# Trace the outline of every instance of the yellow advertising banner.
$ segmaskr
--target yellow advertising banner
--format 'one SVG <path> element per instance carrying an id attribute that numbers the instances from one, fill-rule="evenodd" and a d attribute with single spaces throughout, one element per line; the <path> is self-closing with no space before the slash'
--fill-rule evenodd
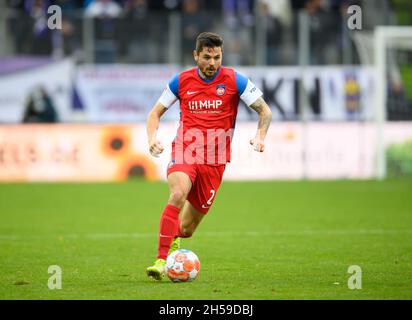
<path id="1" fill-rule="evenodd" d="M 156 165 L 144 151 L 139 152 L 139 148 L 132 148 L 133 137 L 144 133 L 130 125 L 5 125 L 0 127 L 0 181 L 123 181 L 132 176 L 140 176 L 150 180 L 158 180 L 159 178 Z M 140 138 L 145 141 L 145 137 Z"/>
<path id="2" fill-rule="evenodd" d="M 158 138 L 164 145 L 164 152 L 157 158 L 152 157 L 148 151 L 146 128 L 144 122 L 133 125 L 71 125 L 67 124 L 45 125 L 0 125 L 0 182 L 62 181 L 83 182 L 96 182 L 125 181 L 132 177 L 140 177 L 150 181 L 160 180 L 165 181 L 167 168 L 171 159 L 171 143 L 176 135 L 178 124 L 173 122 L 162 122 L 158 132 Z M 224 180 L 247 180 L 300 179 L 304 177 L 311 179 L 369 179 L 375 176 L 376 151 L 376 129 L 373 124 L 345 123 L 308 123 L 305 127 L 296 122 L 276 123 L 269 131 L 265 141 L 266 145 L 265 153 L 256 153 L 248 142 L 256 130 L 256 122 L 241 122 L 237 124 L 232 145 L 231 162 L 227 165 L 224 176 Z M 410 174 L 410 147 L 412 139 L 412 124 L 395 122 L 385 124 L 385 140 L 388 175 L 401 175 Z"/>

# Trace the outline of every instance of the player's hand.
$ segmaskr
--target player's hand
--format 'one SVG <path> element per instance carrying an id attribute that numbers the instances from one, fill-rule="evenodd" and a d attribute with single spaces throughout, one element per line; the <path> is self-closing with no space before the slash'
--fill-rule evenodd
<path id="1" fill-rule="evenodd" d="M 149 150 L 152 156 L 155 157 L 159 157 L 159 155 L 163 152 L 164 148 L 161 142 L 157 140 L 153 140 L 155 141 L 149 142 Z"/>
<path id="2" fill-rule="evenodd" d="M 256 138 L 250 140 L 250 143 L 253 147 L 255 151 L 259 152 L 263 152 L 265 148 L 265 146 L 263 140 Z"/>

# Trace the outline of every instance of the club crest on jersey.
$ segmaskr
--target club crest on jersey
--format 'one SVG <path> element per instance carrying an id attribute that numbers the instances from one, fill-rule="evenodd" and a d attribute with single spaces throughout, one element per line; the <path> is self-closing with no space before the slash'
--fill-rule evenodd
<path id="1" fill-rule="evenodd" d="M 226 85 L 224 84 L 219 84 L 217 85 L 216 86 L 216 94 L 219 96 L 223 96 L 225 94 L 226 90 Z"/>

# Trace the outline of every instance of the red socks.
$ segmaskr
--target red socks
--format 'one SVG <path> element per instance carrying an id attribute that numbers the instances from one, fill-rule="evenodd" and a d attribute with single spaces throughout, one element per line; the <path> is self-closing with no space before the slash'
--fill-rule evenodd
<path id="1" fill-rule="evenodd" d="M 181 222 L 179 218 L 180 209 L 172 205 L 168 204 L 165 208 L 163 212 L 160 220 L 160 224 L 158 242 L 158 259 L 166 259 L 172 242 L 175 237 L 188 238 L 192 236 L 183 234 L 180 228 Z"/>
<path id="2" fill-rule="evenodd" d="M 159 235 L 158 248 L 158 254 L 157 258 L 162 259 L 166 259 L 172 242 L 175 236 L 180 233 L 179 226 L 180 223 L 179 219 L 179 215 L 180 209 L 172 205 L 168 204 L 165 208 L 162 214 L 160 221 Z"/>

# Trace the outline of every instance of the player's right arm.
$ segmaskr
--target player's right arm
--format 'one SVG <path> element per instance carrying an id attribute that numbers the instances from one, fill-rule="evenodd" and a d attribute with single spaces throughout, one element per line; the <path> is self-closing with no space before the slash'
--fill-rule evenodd
<path id="1" fill-rule="evenodd" d="M 147 118 L 147 131 L 149 150 L 152 156 L 157 157 L 163 152 L 164 148 L 161 142 L 156 138 L 161 116 L 167 111 L 167 108 L 158 101 L 154 106 L 150 112 Z"/>
<path id="2" fill-rule="evenodd" d="M 163 152 L 164 148 L 161 142 L 157 138 L 157 131 L 159 127 L 160 119 L 170 106 L 174 104 L 178 99 L 178 74 L 172 78 L 172 79 L 167 86 L 163 92 L 161 96 L 152 109 L 149 113 L 147 119 L 147 131 L 149 150 L 152 156 L 157 157 Z"/>

